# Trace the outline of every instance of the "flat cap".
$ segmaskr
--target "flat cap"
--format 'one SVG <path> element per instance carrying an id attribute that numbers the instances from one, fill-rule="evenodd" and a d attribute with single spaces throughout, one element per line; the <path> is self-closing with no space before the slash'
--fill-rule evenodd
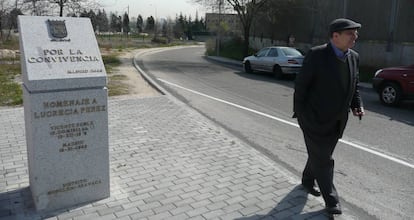
<path id="1" fill-rule="evenodd" d="M 361 24 L 360 24 L 349 19 L 344 18 L 340 18 L 334 20 L 330 23 L 329 28 L 330 33 L 336 32 L 344 30 L 352 29 L 356 29 L 361 28 Z"/>

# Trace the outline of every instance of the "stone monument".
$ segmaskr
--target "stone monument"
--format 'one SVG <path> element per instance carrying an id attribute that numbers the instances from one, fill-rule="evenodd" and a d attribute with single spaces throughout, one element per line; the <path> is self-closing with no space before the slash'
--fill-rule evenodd
<path id="1" fill-rule="evenodd" d="M 109 187 L 108 111 L 107 104 L 106 73 L 92 26 L 89 18 L 56 17 L 18 16 L 19 25 L 21 60 L 23 78 L 24 108 L 30 187 L 37 211 L 50 211 L 69 207 L 109 197 L 110 192 Z"/>

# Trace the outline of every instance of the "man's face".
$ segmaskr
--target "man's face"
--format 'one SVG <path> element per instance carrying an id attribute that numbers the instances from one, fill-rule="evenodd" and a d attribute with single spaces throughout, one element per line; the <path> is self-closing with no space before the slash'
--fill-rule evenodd
<path id="1" fill-rule="evenodd" d="M 344 30 L 340 32 L 334 32 L 332 38 L 333 42 L 337 48 L 343 51 L 345 51 L 351 48 L 355 45 L 355 42 L 358 37 L 358 33 L 357 29 L 351 29 L 349 30 Z"/>

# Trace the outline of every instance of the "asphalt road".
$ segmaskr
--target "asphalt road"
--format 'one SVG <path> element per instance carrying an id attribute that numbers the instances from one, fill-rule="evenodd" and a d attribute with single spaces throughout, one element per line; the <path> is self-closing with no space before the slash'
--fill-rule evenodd
<path id="1" fill-rule="evenodd" d="M 307 157 L 302 134 L 295 120 L 291 118 L 294 80 L 276 80 L 270 75 L 262 73 L 247 74 L 239 67 L 224 65 L 207 60 L 204 56 L 204 46 L 170 49 L 160 49 L 141 56 L 138 62 L 143 69 L 171 93 L 227 129 L 294 173 L 299 179 Z M 335 182 L 346 209 L 359 219 L 412 219 L 414 212 L 414 102 L 406 102 L 399 109 L 382 106 L 379 102 L 376 94 L 370 88 L 363 88 L 362 93 L 367 114 L 361 121 L 351 116 L 343 138 L 335 150 Z"/>

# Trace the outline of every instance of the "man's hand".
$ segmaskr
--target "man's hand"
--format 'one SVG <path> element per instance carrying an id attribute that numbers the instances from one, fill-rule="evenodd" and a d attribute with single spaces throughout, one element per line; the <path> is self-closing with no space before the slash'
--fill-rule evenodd
<path id="1" fill-rule="evenodd" d="M 358 116 L 360 120 L 361 118 L 361 117 L 365 115 L 364 108 L 362 107 L 358 108 L 356 108 L 352 109 L 353 114 L 354 116 Z"/>

